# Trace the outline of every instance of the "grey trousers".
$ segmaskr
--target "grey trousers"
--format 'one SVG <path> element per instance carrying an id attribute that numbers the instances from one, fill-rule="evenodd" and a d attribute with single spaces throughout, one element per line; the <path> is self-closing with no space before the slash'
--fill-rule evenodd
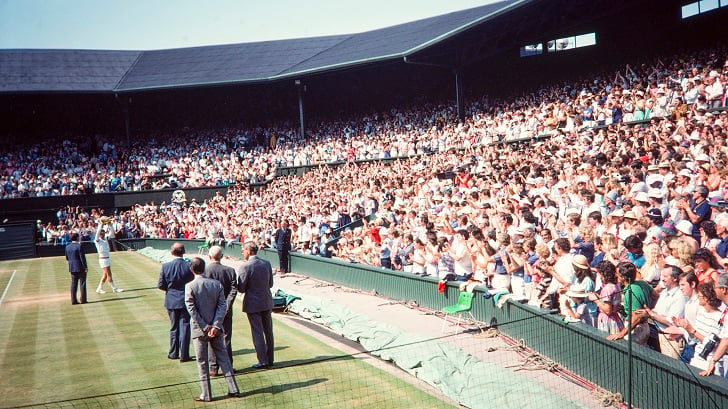
<path id="1" fill-rule="evenodd" d="M 205 336 L 192 339 L 195 351 L 200 379 L 201 394 L 201 398 L 207 400 L 211 399 L 211 388 L 209 374 L 208 345 L 214 350 L 217 358 L 217 363 L 223 371 L 228 388 L 228 393 L 239 393 L 239 389 L 235 378 L 233 369 L 227 354 L 224 339 L 221 332 L 219 336 L 212 338 Z"/>

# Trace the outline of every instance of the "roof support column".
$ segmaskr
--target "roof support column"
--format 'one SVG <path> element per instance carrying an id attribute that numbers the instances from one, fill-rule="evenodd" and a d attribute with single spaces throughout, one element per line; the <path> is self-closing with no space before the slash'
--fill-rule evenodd
<path id="1" fill-rule="evenodd" d="M 127 148 L 131 148 L 131 132 L 130 121 L 129 106 L 131 103 L 131 97 L 129 97 L 127 101 L 124 97 L 120 98 L 118 93 L 114 93 L 115 98 L 120 105 L 123 113 L 124 121 L 126 142 Z"/>
<path id="2" fill-rule="evenodd" d="M 305 85 L 301 81 L 297 79 L 295 83 L 298 93 L 299 120 L 300 124 L 300 136 L 302 140 L 305 139 L 305 128 L 304 123 L 305 125 L 304 114 L 304 102 L 303 95 L 305 91 Z"/>
<path id="3" fill-rule="evenodd" d="M 459 66 L 453 70 L 455 77 L 455 88 L 456 98 L 457 114 L 458 118 L 462 121 L 465 115 L 463 103 L 464 96 L 463 93 L 463 77 L 462 70 Z"/>
<path id="4" fill-rule="evenodd" d="M 126 107 L 123 110 L 124 115 L 125 131 L 126 139 L 128 148 L 131 148 L 131 139 L 130 120 L 129 109 L 130 108 Z"/>

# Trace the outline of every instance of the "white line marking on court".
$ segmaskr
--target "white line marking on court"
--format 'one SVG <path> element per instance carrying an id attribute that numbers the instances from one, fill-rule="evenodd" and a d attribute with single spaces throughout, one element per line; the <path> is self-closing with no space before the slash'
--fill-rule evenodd
<path id="1" fill-rule="evenodd" d="M 15 274 L 17 270 L 13 270 L 13 272 L 0 299 L 0 305 L 1 305 L 9 289 Z"/>

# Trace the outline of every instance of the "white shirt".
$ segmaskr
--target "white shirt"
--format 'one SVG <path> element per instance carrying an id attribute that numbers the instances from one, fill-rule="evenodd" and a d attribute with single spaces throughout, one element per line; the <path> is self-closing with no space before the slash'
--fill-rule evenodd
<path id="1" fill-rule="evenodd" d="M 462 242 L 458 239 L 453 241 L 452 249 L 455 254 L 454 259 L 455 259 L 454 266 L 454 270 L 455 274 L 460 276 L 472 274 L 472 267 L 470 254 L 468 252 L 466 243 Z M 458 257 L 461 260 L 457 260 Z"/>
<path id="2" fill-rule="evenodd" d="M 561 278 L 570 284 L 574 284 L 576 281 L 576 277 L 572 263 L 572 256 L 569 254 L 565 254 L 557 260 L 554 266 L 554 274 L 558 274 Z M 555 294 L 563 285 L 555 278 L 553 278 L 547 290 L 547 294 Z"/>
<path id="3" fill-rule="evenodd" d="M 678 286 L 676 286 L 671 289 L 666 289 L 661 292 L 658 300 L 653 310 L 657 314 L 665 317 L 670 321 L 676 317 L 684 317 L 685 307 L 687 301 L 687 297 L 683 295 Z M 667 326 L 660 322 L 656 322 L 657 328 L 662 329 L 666 328 Z"/>
<path id="4" fill-rule="evenodd" d="M 697 295 L 697 292 L 694 292 L 693 296 L 686 301 L 684 312 L 684 318 L 689 322 L 695 327 L 699 308 L 700 308 Z"/>
<path id="5" fill-rule="evenodd" d="M 94 241 L 96 246 L 99 258 L 110 258 L 110 250 L 107 238 L 102 239 L 99 237 L 102 226 L 99 222 L 96 232 Z"/>

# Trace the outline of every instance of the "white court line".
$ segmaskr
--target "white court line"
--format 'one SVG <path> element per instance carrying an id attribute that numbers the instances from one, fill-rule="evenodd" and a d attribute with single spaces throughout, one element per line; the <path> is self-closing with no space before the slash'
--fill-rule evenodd
<path id="1" fill-rule="evenodd" d="M 1 305 L 9 289 L 15 274 L 17 270 L 14 270 L 11 276 L 1 297 L 0 298 L 0 305 Z"/>

